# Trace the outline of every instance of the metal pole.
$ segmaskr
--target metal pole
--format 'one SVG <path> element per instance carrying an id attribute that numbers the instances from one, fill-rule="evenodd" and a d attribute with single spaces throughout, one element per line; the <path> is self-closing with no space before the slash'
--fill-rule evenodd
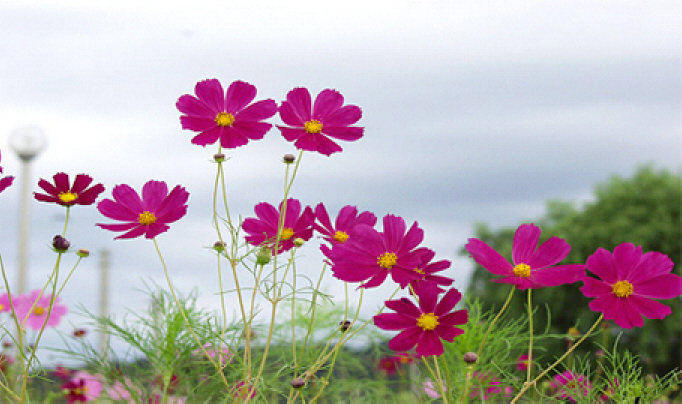
<path id="1" fill-rule="evenodd" d="M 28 244 L 30 228 L 30 174 L 31 170 L 30 167 L 31 163 L 29 159 L 21 159 L 21 165 L 20 194 L 19 230 L 18 247 L 18 271 L 17 288 L 16 293 L 19 295 L 25 293 L 27 289 L 28 279 L 28 262 L 29 248 Z"/>

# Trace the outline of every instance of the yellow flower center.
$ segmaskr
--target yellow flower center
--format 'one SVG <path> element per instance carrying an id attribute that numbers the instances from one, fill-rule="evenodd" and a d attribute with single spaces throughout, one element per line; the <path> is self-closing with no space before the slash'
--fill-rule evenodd
<path id="1" fill-rule="evenodd" d="M 397 262 L 397 257 L 394 253 L 390 253 L 386 252 L 379 256 L 377 262 L 379 266 L 385 269 L 391 269 Z"/>
<path id="2" fill-rule="evenodd" d="M 140 214 L 138 218 L 138 222 L 142 225 L 148 226 L 156 222 L 156 218 L 154 214 L 148 211 L 145 211 Z"/>
<path id="3" fill-rule="evenodd" d="M 70 203 L 77 199 L 77 194 L 69 191 L 59 193 L 58 197 L 62 202 L 66 203 Z"/>
<path id="4" fill-rule="evenodd" d="M 405 364 L 407 364 L 411 362 L 411 360 L 410 358 L 405 356 L 401 356 L 399 359 L 400 363 Z"/>
<path id="5" fill-rule="evenodd" d="M 334 234 L 333 239 L 336 241 L 340 243 L 344 243 L 348 240 L 349 236 L 348 234 L 342 231 L 338 231 Z"/>
<path id="6" fill-rule="evenodd" d="M 617 297 L 626 298 L 632 294 L 634 290 L 633 285 L 627 281 L 619 281 L 614 284 L 612 288 L 613 292 Z"/>
<path id="7" fill-rule="evenodd" d="M 304 128 L 307 133 L 309 133 L 314 134 L 322 132 L 323 124 L 316 120 L 311 120 L 306 122 L 305 121 Z"/>
<path id="8" fill-rule="evenodd" d="M 531 267 L 528 265 L 523 263 L 519 263 L 521 264 L 516 265 L 513 270 L 514 275 L 525 278 L 529 277 L 531 273 Z"/>
<path id="9" fill-rule="evenodd" d="M 425 331 L 430 331 L 435 329 L 439 325 L 438 318 L 439 317 L 432 313 L 423 313 L 417 320 L 417 325 Z"/>
<path id="10" fill-rule="evenodd" d="M 45 313 L 45 309 L 43 307 L 37 306 L 36 306 L 33 311 L 36 316 L 40 316 L 44 314 Z"/>
<path id="11" fill-rule="evenodd" d="M 294 233 L 293 229 L 289 228 L 283 228 L 281 232 L 280 237 L 283 240 L 287 240 L 291 239 L 294 235 Z"/>
<path id="12" fill-rule="evenodd" d="M 232 114 L 224 112 L 222 112 L 215 116 L 215 123 L 219 126 L 225 127 L 226 126 L 230 126 L 234 123 L 235 119 L 235 118 Z"/>

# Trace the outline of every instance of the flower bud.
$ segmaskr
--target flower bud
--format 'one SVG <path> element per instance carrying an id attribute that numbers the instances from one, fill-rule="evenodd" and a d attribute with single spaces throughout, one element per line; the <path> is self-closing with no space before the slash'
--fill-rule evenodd
<path id="1" fill-rule="evenodd" d="M 340 325 L 340 327 L 339 327 L 342 332 L 344 332 L 348 331 L 351 327 L 351 322 L 347 320 L 339 323 Z"/>
<path id="2" fill-rule="evenodd" d="M 478 358 L 477 354 L 473 352 L 468 352 L 464 354 L 463 357 L 464 362 L 470 365 L 474 364 L 477 362 Z"/>
<path id="3" fill-rule="evenodd" d="M 90 251 L 82 248 L 78 250 L 76 254 L 80 257 L 82 258 L 86 258 L 90 255 Z"/>
<path id="4" fill-rule="evenodd" d="M 66 252 L 69 248 L 70 246 L 70 242 L 65 238 L 60 235 L 56 235 L 53 239 L 53 241 L 52 245 L 55 250 L 60 253 Z"/>
<path id="5" fill-rule="evenodd" d="M 302 247 L 305 242 L 306 241 L 302 238 L 295 238 L 293 241 L 294 245 L 297 247 Z"/>
<path id="6" fill-rule="evenodd" d="M 298 389 L 302 388 L 305 384 L 306 383 L 305 379 L 301 378 L 296 378 L 291 381 L 291 386 L 296 389 Z"/>
<path id="7" fill-rule="evenodd" d="M 256 257 L 256 263 L 259 265 L 265 265 L 269 263 L 272 257 L 272 249 L 267 247 L 261 247 L 261 249 L 257 252 Z"/>
<path id="8" fill-rule="evenodd" d="M 220 241 L 216 241 L 213 246 L 213 248 L 216 252 L 221 253 L 225 250 L 226 244 L 225 242 Z"/>
<path id="9" fill-rule="evenodd" d="M 285 154 L 283 157 L 283 162 L 286 164 L 292 164 L 294 161 L 295 163 L 295 156 L 292 154 Z"/>
<path id="10" fill-rule="evenodd" d="M 214 157 L 214 161 L 220 163 L 220 162 L 224 162 L 226 159 L 226 158 L 225 154 L 220 153 L 216 153 L 213 157 Z"/>

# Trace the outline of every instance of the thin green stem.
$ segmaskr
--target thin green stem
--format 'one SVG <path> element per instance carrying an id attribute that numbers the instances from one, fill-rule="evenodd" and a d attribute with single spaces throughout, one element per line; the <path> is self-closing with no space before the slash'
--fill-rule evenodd
<path id="1" fill-rule="evenodd" d="M 536 384 L 538 380 L 539 380 L 547 374 L 559 364 L 579 346 L 586 338 L 592 334 L 592 333 L 603 319 L 603 315 L 602 313 L 585 335 L 579 340 L 568 350 L 558 359 L 550 366 L 542 372 L 535 378 L 530 382 L 525 383 L 523 387 L 511 402 L 512 404 L 517 402 L 520 397 L 532 386 Z"/>
<path id="2" fill-rule="evenodd" d="M 182 305 L 179 300 L 171 281 L 167 265 L 160 250 L 157 240 L 153 237 L 153 242 L 158 255 L 164 270 L 164 274 L 168 284 L 170 292 L 188 330 L 197 344 L 200 350 L 216 369 L 226 387 L 229 388 L 231 387 L 222 371 L 220 362 L 221 360 L 221 355 L 215 355 L 215 359 L 211 357 L 195 332 Z"/>
<path id="3" fill-rule="evenodd" d="M 527 375 L 526 382 L 530 382 L 532 377 L 533 350 L 533 341 L 534 337 L 533 332 L 533 320 L 532 297 L 532 290 L 530 287 L 527 291 L 527 295 L 528 299 L 527 304 L 529 323 L 529 339 L 528 358 Z"/>
<path id="4" fill-rule="evenodd" d="M 498 313 L 492 321 L 489 326 L 478 350 L 477 355 L 480 359 L 481 354 L 486 342 L 489 335 L 496 323 L 507 308 L 516 289 L 513 285 L 505 302 L 502 307 Z"/>

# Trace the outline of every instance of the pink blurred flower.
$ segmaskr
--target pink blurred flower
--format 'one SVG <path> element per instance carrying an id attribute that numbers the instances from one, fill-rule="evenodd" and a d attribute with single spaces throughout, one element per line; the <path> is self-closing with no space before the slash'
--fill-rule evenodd
<path id="1" fill-rule="evenodd" d="M 555 266 L 567 256 L 570 251 L 570 247 L 564 240 L 557 237 L 552 237 L 538 247 L 541 230 L 533 224 L 522 224 L 516 231 L 512 250 L 513 265 L 486 243 L 478 239 L 470 238 L 465 248 L 479 265 L 494 274 L 503 277 L 492 280 L 495 282 L 513 284 L 520 290 L 562 285 L 579 281 L 585 276 L 585 266 L 581 264 L 572 264 Z"/>
<path id="2" fill-rule="evenodd" d="M 66 381 L 70 380 L 73 376 L 75 372 L 75 371 L 62 366 L 57 366 L 53 372 L 52 371 L 52 375 Z"/>
<path id="3" fill-rule="evenodd" d="M 517 360 L 517 365 L 516 369 L 520 371 L 526 371 L 529 366 L 530 366 L 529 355 L 525 354 L 521 354 Z"/>
<path id="4" fill-rule="evenodd" d="M 168 223 L 176 222 L 187 213 L 187 202 L 189 194 L 184 188 L 178 185 L 169 194 L 166 182 L 150 180 L 142 188 L 142 198 L 129 186 L 124 184 L 115 186 L 112 193 L 114 200 L 105 199 L 98 203 L 98 209 L 102 215 L 111 219 L 126 222 L 119 224 L 96 224 L 101 228 L 112 231 L 125 233 L 116 237 L 116 239 L 138 237 L 144 235 L 148 240 L 153 238 L 169 229 Z"/>
<path id="5" fill-rule="evenodd" d="M 426 395 L 430 397 L 431 398 L 436 399 L 440 397 L 441 396 L 440 392 L 440 388 L 429 378 L 425 378 L 425 379 L 422 383 L 422 389 Z M 447 391 L 447 388 L 444 387 L 444 390 Z"/>
<path id="6" fill-rule="evenodd" d="M 219 363 L 222 364 L 229 363 L 232 359 L 234 355 L 230 349 L 226 347 L 219 348 L 215 348 L 213 344 L 208 343 L 203 345 L 209 358 L 214 358 L 218 357 Z M 192 352 L 196 356 L 200 356 L 204 355 L 203 351 L 197 348 Z"/>
<path id="7" fill-rule="evenodd" d="M 584 286 L 580 288 L 585 296 L 596 298 L 588 304 L 591 310 L 603 313 L 606 320 L 612 320 L 621 327 L 626 328 L 640 327 L 644 325 L 644 318 L 662 319 L 671 313 L 671 308 L 653 299 L 671 299 L 682 295 L 682 277 L 671 273 L 674 264 L 667 255 L 657 252 L 642 253 L 642 248 L 630 243 L 622 243 L 614 249 L 613 254 L 601 247 L 587 259 L 587 269 L 598 277 L 585 277 Z"/>
<path id="8" fill-rule="evenodd" d="M 550 385 L 552 387 L 558 389 L 557 394 L 559 398 L 568 399 L 572 402 L 576 401 L 574 397 L 578 394 L 582 394 L 582 396 L 588 396 L 591 384 L 584 375 L 576 373 L 569 370 L 567 370 L 562 373 L 556 375 Z"/>
<path id="9" fill-rule="evenodd" d="M 401 332 L 390 340 L 388 344 L 389 348 L 396 351 L 406 351 L 412 349 L 416 344 L 416 353 L 421 356 L 440 355 L 445 351 L 441 340 L 452 342 L 456 336 L 460 335 L 465 331 L 455 326 L 465 324 L 468 320 L 468 314 L 466 310 L 452 311 L 461 298 L 461 294 L 457 289 L 453 288 L 446 292 L 438 302 L 438 293 L 434 284 L 420 288 L 418 295 L 418 308 L 412 301 L 405 297 L 395 300 L 385 301 L 386 307 L 396 312 L 394 313 L 384 313 L 374 316 L 374 324 L 381 329 Z"/>
<path id="10" fill-rule="evenodd" d="M 0 192 L 4 191 L 7 188 L 12 185 L 14 178 L 13 176 L 7 176 L 0 178 Z M 0 175 L 3 171 L 2 167 L 1 166 L 0 169 Z M 1 160 L 1 155 L 0 158 Z"/>
<path id="11" fill-rule="evenodd" d="M 424 233 L 416 221 L 408 231 L 404 220 L 400 217 L 392 215 L 386 215 L 383 219 L 383 232 L 379 232 L 372 227 L 362 224 L 356 226 L 351 230 L 350 237 L 345 243 L 334 245 L 330 253 L 333 275 L 340 280 L 347 282 L 364 282 L 361 287 L 370 288 L 380 286 L 390 273 L 393 280 L 403 289 L 411 282 L 422 277 L 415 270 L 420 263 L 421 253 L 415 248 L 423 241 Z"/>
<path id="12" fill-rule="evenodd" d="M 395 374 L 402 366 L 408 365 L 414 362 L 413 356 L 407 353 L 399 353 L 395 355 L 385 356 L 380 359 L 378 364 L 378 368 L 382 371 L 389 375 Z"/>
<path id="13" fill-rule="evenodd" d="M 473 379 L 475 380 L 470 397 L 473 399 L 489 400 L 491 395 L 503 393 L 503 390 L 501 384 L 495 375 L 487 372 L 475 372 L 473 374 Z"/>
<path id="14" fill-rule="evenodd" d="M 9 299 L 9 295 L 7 293 L 3 293 L 0 297 L 0 313 L 7 312 L 11 312 L 11 308 Z"/>
<path id="15" fill-rule="evenodd" d="M 80 371 L 75 373 L 71 379 L 61 387 L 68 403 L 83 402 L 93 401 L 101 395 L 102 389 L 102 384 L 97 376 L 88 373 L 83 371 Z"/>
<path id="16" fill-rule="evenodd" d="M 99 194 L 105 190 L 104 186 L 100 183 L 88 188 L 93 180 L 89 175 L 83 174 L 77 174 L 73 184 L 70 186 L 69 177 L 66 173 L 60 172 L 53 176 L 54 185 L 44 179 L 40 179 L 38 185 L 47 193 L 34 193 L 35 200 L 51 203 L 56 203 L 63 206 L 82 205 L 90 205 L 94 203 Z"/>
<path id="17" fill-rule="evenodd" d="M 255 212 L 258 218 L 249 218 L 245 219 L 242 225 L 243 230 L 248 234 L 245 238 L 248 243 L 257 246 L 266 245 L 273 249 L 273 256 L 276 252 L 274 250 L 283 203 L 280 203 L 278 210 L 268 203 L 263 202 L 255 206 Z M 291 198 L 287 200 L 284 221 L 282 225 L 279 242 L 279 253 L 290 250 L 294 247 L 294 239 L 299 238 L 305 240 L 309 240 L 313 234 L 313 224 L 315 219 L 315 215 L 310 207 L 306 207 L 302 213 L 302 206 L 300 201 Z"/>
<path id="18" fill-rule="evenodd" d="M 247 398 L 251 399 L 255 398 L 257 393 L 255 389 L 248 385 L 243 381 L 238 381 L 232 388 L 231 392 L 234 398 L 238 399 L 241 401 Z"/>
<path id="19" fill-rule="evenodd" d="M 7 370 L 8 366 L 10 366 L 15 363 L 15 361 L 13 357 L 4 353 L 0 353 L 0 373 L 4 374 Z"/>
<path id="20" fill-rule="evenodd" d="M 52 295 L 43 293 L 39 298 L 41 290 L 32 290 L 29 294 L 17 296 L 13 299 L 15 310 L 15 314 L 23 326 L 38 330 L 44 327 L 55 327 L 60 323 L 61 317 L 67 314 L 68 310 L 67 306 L 59 304 L 60 298 L 55 298 L 49 319 L 46 321 Z"/>
<path id="21" fill-rule="evenodd" d="M 184 114 L 180 118 L 183 129 L 188 129 L 200 133 L 192 139 L 192 143 L 202 146 L 214 143 L 219 140 L 222 147 L 230 149 L 245 145 L 251 140 L 261 140 L 273 125 L 261 121 L 275 115 L 277 111 L 277 103 L 271 99 L 262 100 L 251 104 L 256 95 L 256 87 L 244 81 L 235 81 L 229 85 L 226 94 L 218 79 L 209 79 L 198 82 L 195 87 L 196 97 L 188 94 L 181 96 L 175 106 Z"/>
<path id="22" fill-rule="evenodd" d="M 358 121 L 362 115 L 361 109 L 354 105 L 347 105 L 343 106 L 344 98 L 337 90 L 325 89 L 319 93 L 313 106 L 309 91 L 305 88 L 299 87 L 288 92 L 286 101 L 283 101 L 279 109 L 280 118 L 287 126 L 276 125 L 286 140 L 294 143 L 295 147 L 302 150 L 317 152 L 328 156 L 334 153 L 342 151 L 341 147 L 329 138 L 349 141 L 354 141 L 363 136 L 364 128 L 360 127 L 350 126 Z"/>

